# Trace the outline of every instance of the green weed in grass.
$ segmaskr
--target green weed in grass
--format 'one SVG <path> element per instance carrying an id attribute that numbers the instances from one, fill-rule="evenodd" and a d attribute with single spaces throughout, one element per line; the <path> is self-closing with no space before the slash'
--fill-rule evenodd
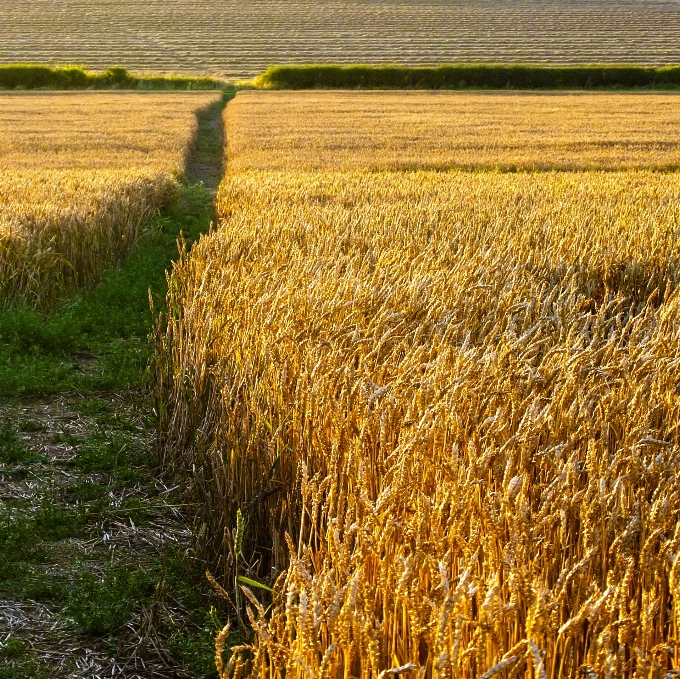
<path id="1" fill-rule="evenodd" d="M 0 590 L 17 592 L 19 583 L 29 574 L 31 563 L 38 563 L 47 557 L 46 547 L 38 541 L 34 524 L 23 510 L 9 506 L 5 502 L 5 506 L 0 508 Z"/>
<path id="2" fill-rule="evenodd" d="M 21 422 L 20 427 L 21 432 L 31 433 L 42 432 L 48 431 L 46 425 L 38 420 L 26 419 Z"/>
<path id="3" fill-rule="evenodd" d="M 40 458 L 22 444 L 17 434 L 16 428 L 11 421 L 7 419 L 0 426 L 0 463 L 9 464 L 15 464 L 23 462 L 36 461 Z"/>
<path id="4" fill-rule="evenodd" d="M 32 655 L 28 645 L 25 641 L 11 636 L 11 634 L 0 641 L 0 679 L 38 679 L 40 676 L 40 669 Z"/>
<path id="5" fill-rule="evenodd" d="M 79 506 L 85 503 L 90 503 L 102 500 L 109 497 L 109 493 L 106 486 L 90 480 L 79 481 L 72 485 L 65 487 L 59 490 L 60 499 L 66 503 L 76 506 Z"/>
<path id="6" fill-rule="evenodd" d="M 113 475 L 120 481 L 126 482 L 128 477 L 134 476 L 134 470 L 143 466 L 153 467 L 155 462 L 155 456 L 153 451 L 139 445 L 135 438 L 119 433 L 115 433 L 109 436 L 94 432 L 85 440 L 70 464 L 80 471 L 86 473 L 107 473 Z"/>
<path id="7" fill-rule="evenodd" d="M 118 564 L 108 563 L 101 579 L 90 571 L 82 569 L 75 582 L 68 599 L 66 612 L 76 623 L 81 634 L 100 636 L 112 632 L 129 621 L 140 603 L 147 605 L 154 593 L 156 579 L 150 570 L 141 569 L 127 564 Z"/>
<path id="8" fill-rule="evenodd" d="M 101 415 L 110 411 L 111 407 L 110 403 L 104 399 L 96 397 L 92 397 L 87 399 L 84 399 L 75 405 L 75 410 L 80 413 L 87 416 L 94 416 Z"/>
<path id="9" fill-rule="evenodd" d="M 27 649 L 26 643 L 18 639 L 13 639 L 12 638 L 0 643 L 0 657 L 5 658 L 15 658 L 19 657 L 25 653 Z"/>

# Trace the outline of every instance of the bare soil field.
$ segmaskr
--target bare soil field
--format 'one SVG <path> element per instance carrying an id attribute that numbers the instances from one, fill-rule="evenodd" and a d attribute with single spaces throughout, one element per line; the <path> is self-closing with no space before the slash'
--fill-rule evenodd
<path id="1" fill-rule="evenodd" d="M 76 63 L 99 69 L 116 64 L 143 71 L 207 72 L 233 78 L 254 76 L 272 64 L 309 62 L 431 64 L 450 62 L 613 63 L 664 64 L 677 62 L 680 45 L 680 6 L 676 0 L 615 0 L 578 0 L 569 2 L 525 0 L 492 0 L 396 2 L 392 0 L 346 0 L 275 2 L 256 0 L 246 3 L 235 0 L 198 2 L 122 0 L 113 4 L 104 0 L 66 0 L 60 3 L 1 0 L 2 32 L 0 62 Z"/>

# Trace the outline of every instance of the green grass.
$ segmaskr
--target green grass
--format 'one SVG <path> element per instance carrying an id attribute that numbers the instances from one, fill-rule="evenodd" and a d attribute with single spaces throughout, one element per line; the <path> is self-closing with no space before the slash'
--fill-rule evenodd
<path id="1" fill-rule="evenodd" d="M 0 463 L 9 464 L 14 464 L 27 461 L 37 461 L 39 458 L 21 443 L 14 425 L 8 418 L 4 422 L 0 423 Z"/>
<path id="2" fill-rule="evenodd" d="M 18 64 L 0 65 L 0 89 L 17 90 L 49 89 L 60 90 L 89 89 L 177 90 L 228 90 L 233 88 L 225 81 L 207 76 L 157 75 L 138 75 L 130 73 L 123 67 L 111 67 L 102 72 L 91 72 L 79 66 L 60 66 L 54 67 L 37 64 Z"/>
<path id="3" fill-rule="evenodd" d="M 31 600 L 49 607 L 72 621 L 75 633 L 84 637 L 109 638 L 112 656 L 117 652 L 117 633 L 144 607 L 148 610 L 155 604 L 160 612 L 155 624 L 166 642 L 166 650 L 174 660 L 192 671 L 195 677 L 214 678 L 213 645 L 214 626 L 208 611 L 219 602 L 204 578 L 202 565 L 169 544 L 157 557 L 140 564 L 114 552 L 106 559 L 103 570 L 92 568 L 99 562 L 69 556 L 74 541 L 91 539 L 93 527 L 132 521 L 140 528 L 148 523 L 149 502 L 134 494 L 140 485 L 151 485 L 157 464 L 153 449 L 139 439 L 139 431 L 130 431 L 129 423 L 100 398 L 79 400 L 76 410 L 87 413 L 88 426 L 84 437 L 54 437 L 75 447 L 74 459 L 51 463 L 79 480 L 66 486 L 43 486 L 46 490 L 37 505 L 26 499 L 5 500 L 0 506 L 0 599 Z M 45 669 L 24 642 L 10 635 L 0 647 L 0 677 L 39 676 Z M 25 477 L 39 483 L 45 469 L 34 456 L 19 461 Z M 182 604 L 183 620 L 164 613 L 165 602 Z M 21 479 L 14 468 L 0 467 L 0 480 Z M 17 446 L 16 431 L 5 426 L 3 437 Z M 44 569 L 47 564 L 62 564 L 57 568 Z M 141 400 L 137 410 L 149 407 Z"/>
<path id="4" fill-rule="evenodd" d="M 110 633 L 125 624 L 133 617 L 135 610 L 139 604 L 150 605 L 158 579 L 156 564 L 146 568 L 132 568 L 127 564 L 108 563 L 105 569 L 103 577 L 99 577 L 89 570 L 83 569 L 78 573 L 68 597 L 66 611 L 75 622 L 79 633 L 86 635 L 102 636 Z"/>
<path id="5" fill-rule="evenodd" d="M 375 66 L 358 64 L 344 66 L 332 64 L 272 66 L 253 81 L 254 87 L 268 89 L 499 89 L 641 89 L 674 89 L 680 87 L 680 66 L 650 67 L 617 65 L 549 66 L 514 64 L 450 64 L 428 67 L 407 67 L 392 65 Z"/>
<path id="6" fill-rule="evenodd" d="M 207 227 L 212 216 L 211 197 L 208 191 L 199 184 L 181 190 L 178 201 L 155 219 L 149 230 L 121 266 L 104 272 L 100 283 L 95 289 L 72 297 L 47 316 L 29 307 L 13 307 L 0 310 L 0 396 L 41 395 L 72 390 L 87 391 L 134 388 L 141 385 L 150 354 L 147 338 L 152 322 L 149 300 L 149 289 L 158 308 L 162 308 L 166 290 L 165 271 L 177 251 L 177 240 L 181 232 L 189 244 Z"/>

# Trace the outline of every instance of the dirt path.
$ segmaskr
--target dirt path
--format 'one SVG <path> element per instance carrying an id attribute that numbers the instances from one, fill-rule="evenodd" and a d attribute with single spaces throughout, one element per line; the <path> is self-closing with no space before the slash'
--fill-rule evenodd
<path id="1" fill-rule="evenodd" d="M 213 599 L 202 575 L 202 565 L 192 554 L 191 509 L 183 506 L 172 483 L 158 472 L 155 442 L 155 419 L 150 398 L 140 388 L 81 394 L 70 392 L 0 401 L 0 679 L 128 677 L 153 678 L 211 677 L 213 623 L 208 612 Z M 220 107 L 215 107 L 201 117 L 201 132 L 188 169 L 187 184 L 202 183 L 212 194 L 222 174 L 223 145 Z M 75 370 L 94 372 L 107 369 L 97 352 L 79 351 L 70 358 Z"/>
<path id="2" fill-rule="evenodd" d="M 172 640 L 172 628 L 164 634 L 159 630 L 173 617 L 186 618 L 182 609 L 164 598 L 161 583 L 169 577 L 166 560 L 168 548 L 181 554 L 191 548 L 191 532 L 171 488 L 155 477 L 153 429 L 147 402 L 137 393 L 80 396 L 64 396 L 3 408 L 4 460 L 0 490 L 5 522 L 10 524 L 12 533 L 6 537 L 1 566 L 13 570 L 13 585 L 0 602 L 0 628 L 4 631 L 3 656 L 10 666 L 25 655 L 21 674 L 0 670 L 0 676 L 37 676 L 49 668 L 50 676 L 78 677 L 119 676 L 189 676 L 156 645 L 160 639 L 166 647 Z M 144 671 L 144 665 L 155 667 L 152 675 Z M 150 637 L 152 625 L 157 633 Z"/>

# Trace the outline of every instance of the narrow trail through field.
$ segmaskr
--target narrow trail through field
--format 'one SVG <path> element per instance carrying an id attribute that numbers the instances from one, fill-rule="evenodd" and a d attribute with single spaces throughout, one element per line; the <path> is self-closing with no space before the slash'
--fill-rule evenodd
<path id="1" fill-rule="evenodd" d="M 127 677 L 208 677 L 213 675 L 211 606 L 212 595 L 204 580 L 202 564 L 192 551 L 191 507 L 184 506 L 173 483 L 158 471 L 153 403 L 141 386 L 150 351 L 138 324 L 121 320 L 113 332 L 92 330 L 89 341 L 68 342 L 68 327 L 98 323 L 97 319 L 140 315 L 150 333 L 151 315 L 124 306 L 142 305 L 145 286 L 150 285 L 160 305 L 164 297 L 164 270 L 170 266 L 179 230 L 190 244 L 211 222 L 213 195 L 223 172 L 222 102 L 201 114 L 199 133 L 178 202 L 158 218 L 148 237 L 118 270 L 105 277 L 98 289 L 62 309 L 43 322 L 28 310 L 0 312 L 0 608 L 0 679 Z"/>

